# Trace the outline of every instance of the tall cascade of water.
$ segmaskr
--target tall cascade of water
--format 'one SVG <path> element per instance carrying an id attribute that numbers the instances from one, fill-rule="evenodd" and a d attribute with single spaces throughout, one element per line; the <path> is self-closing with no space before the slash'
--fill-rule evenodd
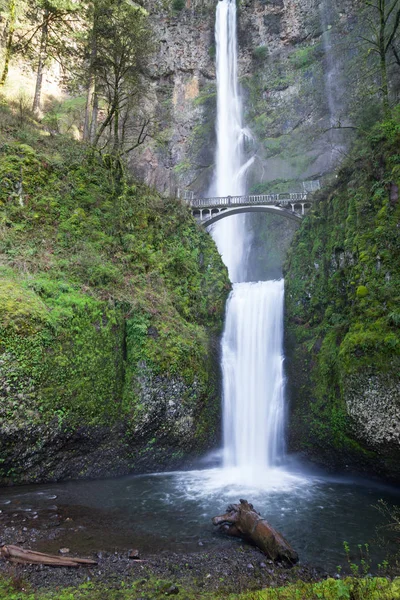
<path id="1" fill-rule="evenodd" d="M 235 283 L 227 304 L 225 329 L 222 342 L 224 451 L 224 468 L 235 468 L 235 480 L 256 483 L 262 473 L 278 463 L 284 452 L 284 384 L 282 347 L 283 331 L 283 307 L 284 285 L 283 280 L 251 283 L 245 281 L 247 254 L 246 249 L 250 246 L 243 217 L 231 216 L 213 225 L 212 234 L 228 268 L 231 280 Z M 217 142 L 215 179 L 213 191 L 216 196 L 241 195 L 245 193 L 245 175 L 253 159 L 246 161 L 244 154 L 244 141 L 249 134 L 242 124 L 242 112 L 237 79 L 237 45 L 236 0 L 219 0 L 217 8 L 216 23 L 217 72 Z"/>
<path id="2" fill-rule="evenodd" d="M 217 86 L 217 118 L 216 125 L 217 143 L 215 176 L 211 195 L 221 197 L 245 194 L 245 181 L 246 171 L 254 159 L 244 160 L 244 144 L 249 132 L 242 125 L 242 109 L 238 86 L 237 67 L 236 1 L 220 0 L 217 7 L 215 31 L 216 44 Z M 213 230 L 213 236 L 228 268 L 231 281 L 243 281 L 245 274 L 245 256 L 247 247 L 244 220 L 239 216 L 234 216 L 228 219 L 223 220 Z"/>

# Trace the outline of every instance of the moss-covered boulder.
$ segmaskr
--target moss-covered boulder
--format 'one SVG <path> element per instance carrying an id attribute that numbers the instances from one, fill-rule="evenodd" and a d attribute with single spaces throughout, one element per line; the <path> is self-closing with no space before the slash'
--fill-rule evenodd
<path id="1" fill-rule="evenodd" d="M 320 193 L 316 207 L 306 218 L 294 239 L 286 267 L 288 369 L 291 393 L 290 443 L 293 449 L 305 452 L 314 459 L 334 467 L 363 470 L 397 480 L 400 476 L 400 331 L 400 239 L 399 235 L 400 207 L 398 188 L 400 181 L 400 161 L 398 150 L 400 139 L 399 115 L 395 112 L 394 118 L 376 127 L 369 135 L 364 137 L 352 159 L 345 163 L 334 182 Z"/>

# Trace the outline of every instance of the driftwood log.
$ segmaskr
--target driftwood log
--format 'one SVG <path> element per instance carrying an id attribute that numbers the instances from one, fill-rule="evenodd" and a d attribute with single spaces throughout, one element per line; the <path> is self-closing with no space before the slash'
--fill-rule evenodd
<path id="1" fill-rule="evenodd" d="M 39 564 L 53 566 L 69 567 L 90 566 L 96 565 L 98 563 L 90 559 L 85 559 L 70 557 L 63 557 L 55 555 L 46 554 L 22 548 L 12 545 L 4 545 L 0 547 L 0 556 L 5 559 L 13 563 L 26 564 Z"/>
<path id="2" fill-rule="evenodd" d="M 229 535 L 240 537 L 250 541 L 272 560 L 277 561 L 283 561 L 294 565 L 299 559 L 297 553 L 279 532 L 275 530 L 272 526 L 255 511 L 253 505 L 249 503 L 245 500 L 241 499 L 239 504 L 230 505 L 224 515 L 217 516 L 212 519 L 213 524 L 220 527 L 220 530 Z"/>

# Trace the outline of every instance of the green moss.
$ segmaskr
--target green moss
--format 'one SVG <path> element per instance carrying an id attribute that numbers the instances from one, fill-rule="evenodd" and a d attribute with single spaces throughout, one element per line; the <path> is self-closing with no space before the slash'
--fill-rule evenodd
<path id="1" fill-rule="evenodd" d="M 179 595 L 183 594 L 187 600 L 209 600 L 222 598 L 233 600 L 312 600 L 320 598 L 326 600 L 398 600 L 400 596 L 400 583 L 398 578 L 392 581 L 382 578 L 348 578 L 341 580 L 335 580 L 331 578 L 317 583 L 307 583 L 301 582 L 276 589 L 268 588 L 258 591 L 253 591 L 236 594 L 227 594 L 223 592 L 209 592 L 187 586 L 178 586 Z M 0 580 L 0 590 L 3 598 L 10 600 L 71 600 L 99 600 L 106 597 L 110 600 L 134 600 L 140 597 L 144 596 L 150 600 L 155 600 L 166 596 L 169 589 L 174 584 L 170 581 L 157 580 L 153 578 L 146 578 L 132 584 L 121 582 L 111 587 L 90 582 L 81 585 L 77 588 L 70 588 L 38 591 L 26 590 L 22 591 L 9 580 Z"/>
<path id="2" fill-rule="evenodd" d="M 53 419 L 78 425 L 111 424 L 134 416 L 137 405 L 137 386 L 135 379 L 143 362 L 155 375 L 178 376 L 191 386 L 196 379 L 200 397 L 187 400 L 200 406 L 199 423 L 207 412 L 216 388 L 210 381 L 209 339 L 221 331 L 226 297 L 230 287 L 227 272 L 211 238 L 194 220 L 187 205 L 175 199 L 163 199 L 147 187 L 131 181 L 119 182 L 106 160 L 86 152 L 84 147 L 62 135 L 50 137 L 36 124 L 29 132 L 32 142 L 30 147 L 21 142 L 22 133 L 8 114 L 10 127 L 0 135 L 0 201 L 2 208 L 0 227 L 0 250 L 2 266 L 0 273 L 0 351 L 1 355 L 0 390 L 4 399 L 0 420 L 12 429 L 22 429 L 33 422 L 49 422 Z"/>
<path id="3" fill-rule="evenodd" d="M 358 298 L 363 298 L 367 296 L 368 294 L 368 288 L 365 286 L 359 286 L 357 289 L 356 294 Z M 364 253 L 364 257 L 361 253 L 360 260 L 362 262 L 366 262 L 367 260 L 367 258 L 365 254 Z"/>
<path id="4" fill-rule="evenodd" d="M 303 351 L 296 356 L 292 351 L 293 364 L 289 361 L 290 374 L 298 388 L 293 390 L 293 435 L 299 445 L 318 446 L 320 453 L 359 457 L 371 456 L 371 451 L 355 439 L 351 421 L 347 415 L 344 389 L 347 379 L 353 375 L 391 375 L 397 378 L 400 350 L 397 310 L 400 300 L 400 276 L 398 224 L 400 213 L 399 203 L 391 203 L 385 181 L 399 182 L 396 168 L 400 160 L 397 150 L 400 139 L 400 123 L 393 122 L 385 125 L 378 125 L 339 172 L 336 180 L 318 194 L 315 209 L 306 217 L 295 237 L 286 266 L 287 331 L 288 341 L 292 348 L 301 347 Z"/>

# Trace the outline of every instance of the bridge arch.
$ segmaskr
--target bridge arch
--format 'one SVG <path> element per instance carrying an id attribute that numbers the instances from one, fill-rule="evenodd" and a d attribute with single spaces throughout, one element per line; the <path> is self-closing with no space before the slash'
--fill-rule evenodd
<path id="1" fill-rule="evenodd" d="M 270 205 L 260 205 L 251 206 L 244 206 L 233 208 L 228 208 L 222 209 L 216 214 L 210 211 L 210 218 L 204 218 L 198 221 L 206 228 L 219 221 L 230 216 L 240 214 L 254 212 L 270 213 L 299 222 L 302 220 L 302 216 L 288 209 Z M 200 215 L 200 211 L 193 210 L 194 216 L 198 218 Z"/>

